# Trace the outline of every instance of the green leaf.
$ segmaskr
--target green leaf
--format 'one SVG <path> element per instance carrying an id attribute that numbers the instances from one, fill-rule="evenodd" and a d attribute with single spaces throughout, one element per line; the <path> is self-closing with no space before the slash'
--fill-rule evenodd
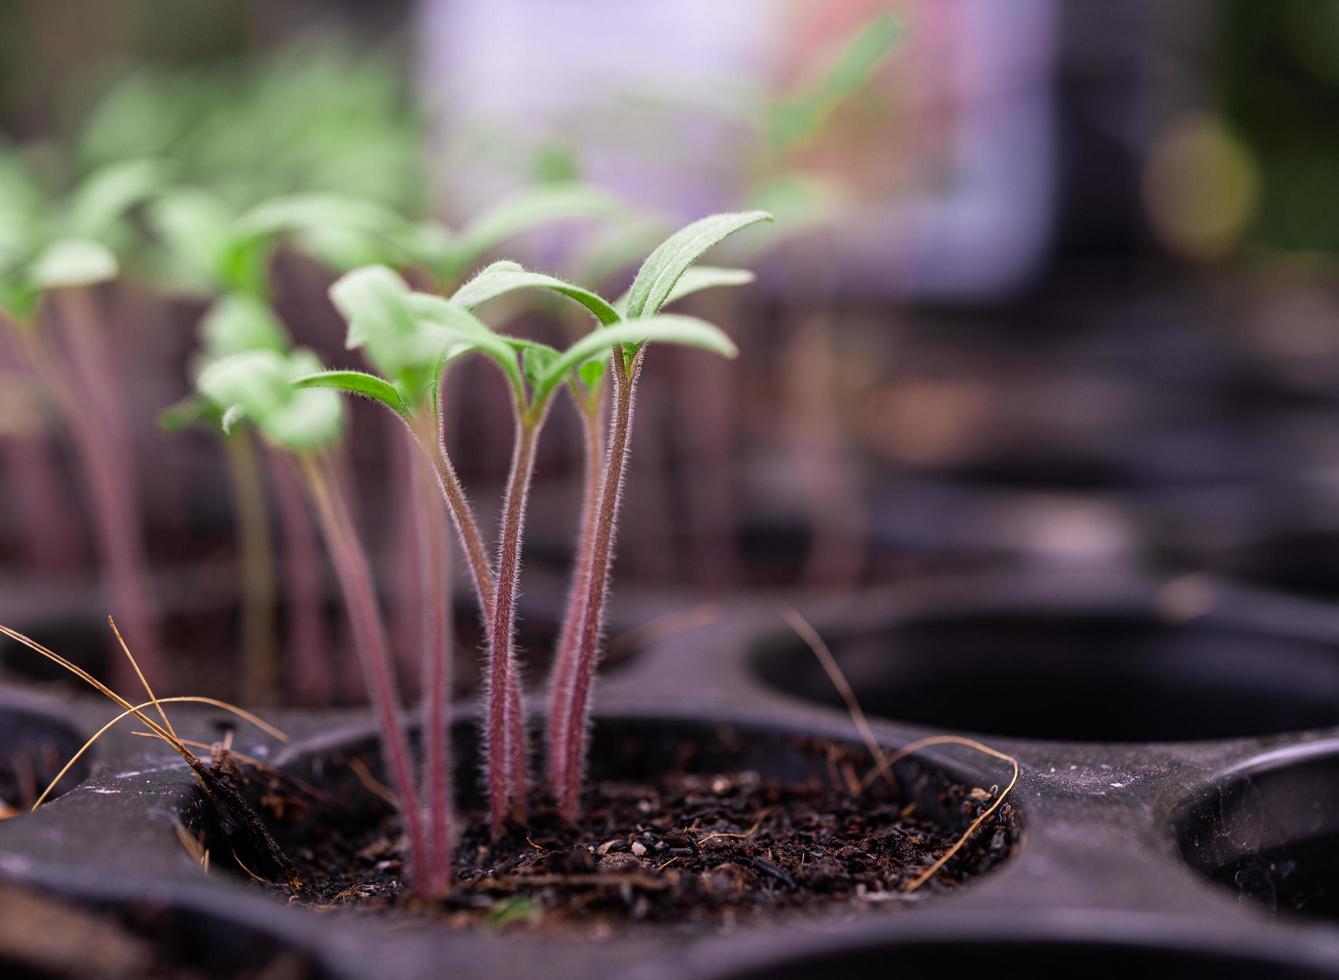
<path id="1" fill-rule="evenodd" d="M 410 410 L 392 384 L 373 374 L 353 370 L 328 370 L 300 376 L 292 382 L 297 388 L 329 388 L 365 397 L 380 403 L 406 419 L 410 417 Z"/>
<path id="2" fill-rule="evenodd" d="M 380 373 L 396 381 L 415 387 L 423 380 L 418 375 L 433 364 L 439 355 L 443 340 L 432 332 L 424 330 L 408 304 L 410 289 L 397 274 L 385 266 L 373 265 L 357 269 L 344 275 L 329 288 L 331 299 L 349 324 L 346 346 L 350 349 L 364 348 L 370 361 Z"/>
<path id="3" fill-rule="evenodd" d="M 519 397 L 524 395 L 523 376 L 518 366 L 514 346 L 509 339 L 498 334 L 467 310 L 441 297 L 422 293 L 413 293 L 409 298 L 409 307 L 422 324 L 430 324 L 438 328 L 447 341 L 445 353 L 450 353 L 449 360 L 475 350 L 484 354 L 497 363 Z"/>
<path id="4" fill-rule="evenodd" d="M 882 14 L 863 26 L 847 41 L 829 69 L 808 90 L 778 101 L 772 108 L 768 126 L 771 146 L 774 152 L 781 152 L 816 134 L 832 113 L 846 100 L 865 85 L 882 63 L 902 32 L 899 22 L 889 14 Z"/>
<path id="5" fill-rule="evenodd" d="M 341 194 L 312 192 L 288 195 L 271 199 L 256 206 L 238 219 L 238 232 L 251 235 L 274 235 L 334 228 L 359 231 L 391 237 L 405 233 L 410 226 L 408 222 L 389 209 L 368 200 Z"/>
<path id="6" fill-rule="evenodd" d="M 161 239 L 171 264 L 169 268 L 175 284 L 184 284 L 191 288 L 214 289 L 223 281 L 228 254 L 233 242 L 233 214 L 222 200 L 207 192 L 195 189 L 177 189 L 152 202 L 147 211 L 149 222 Z"/>
<path id="7" fill-rule="evenodd" d="M 522 366 L 523 374 L 533 390 L 539 388 L 561 355 L 555 349 L 538 346 L 527 346 L 522 353 Z"/>
<path id="8" fill-rule="evenodd" d="M 217 411 L 209 402 L 199 396 L 191 395 L 162 410 L 158 417 L 158 425 L 165 432 L 179 432 L 194 425 L 208 422 L 215 423 L 220 421 Z"/>
<path id="9" fill-rule="evenodd" d="M 197 378 L 197 388 L 209 400 L 224 409 L 223 426 L 227 433 L 243 418 L 251 422 L 271 441 L 291 451 L 301 452 L 324 448 L 336 442 L 342 433 L 343 411 L 339 396 L 334 391 L 296 388 L 292 380 L 319 371 L 319 360 L 309 351 L 295 350 L 286 357 L 273 351 L 249 351 L 222 358 L 207 365 Z"/>
<path id="10" fill-rule="evenodd" d="M 687 269 L 712 247 L 731 234 L 759 222 L 772 220 L 772 216 L 763 210 L 749 212 L 718 214 L 701 219 L 679 230 L 653 251 L 643 264 L 629 290 L 627 308 L 628 319 L 635 319 L 652 315 L 660 310 Z"/>
<path id="11" fill-rule="evenodd" d="M 693 266 L 686 270 L 662 304 L 662 308 L 695 293 L 715 288 L 746 285 L 754 281 L 755 275 L 750 270 L 709 266 Z M 628 297 L 626 294 L 614 303 L 615 309 L 625 309 Z"/>
<path id="12" fill-rule="evenodd" d="M 577 366 L 577 374 L 581 383 L 588 391 L 594 391 L 602 382 L 607 371 L 608 357 L 595 357 Z"/>
<path id="13" fill-rule="evenodd" d="M 212 358 L 222 357 L 250 350 L 270 350 L 282 353 L 289 347 L 288 337 L 268 303 L 249 294 L 228 294 L 218 300 L 205 315 L 202 322 L 202 334 L 207 355 Z"/>
<path id="14" fill-rule="evenodd" d="M 40 253 L 28 271 L 28 278 L 35 287 L 40 290 L 88 285 L 114 278 L 119 270 L 115 255 L 104 245 L 90 239 L 78 238 L 66 238 L 55 241 Z"/>
<path id="15" fill-rule="evenodd" d="M 150 199 L 166 182 L 166 168 L 162 161 L 151 159 L 133 159 L 110 164 L 92 173 L 75 189 L 65 216 L 64 227 L 67 234 L 75 237 L 102 238 L 132 209 Z"/>
<path id="16" fill-rule="evenodd" d="M 642 345 L 649 342 L 668 343 L 698 348 L 729 358 L 737 357 L 738 349 L 727 335 L 717 327 L 700 319 L 676 314 L 662 314 L 629 321 L 592 332 L 579 339 L 550 364 L 549 370 L 540 384 L 535 385 L 534 401 L 537 403 L 563 381 L 567 374 L 590 360 L 623 345 Z"/>
<path id="17" fill-rule="evenodd" d="M 459 276 L 483 255 L 509 240 L 534 229 L 559 221 L 613 214 L 620 208 L 618 202 L 605 192 L 585 183 L 543 185 L 523 192 L 502 202 L 467 225 L 456 238 L 451 249 L 451 268 L 438 270 L 443 278 Z"/>
<path id="18" fill-rule="evenodd" d="M 545 274 L 525 270 L 518 263 L 502 260 L 491 264 L 482 270 L 453 294 L 451 302 L 470 310 L 505 294 L 524 289 L 539 289 L 552 291 L 568 297 L 587 309 L 602 326 L 620 321 L 619 313 L 606 301 L 594 292 Z"/>

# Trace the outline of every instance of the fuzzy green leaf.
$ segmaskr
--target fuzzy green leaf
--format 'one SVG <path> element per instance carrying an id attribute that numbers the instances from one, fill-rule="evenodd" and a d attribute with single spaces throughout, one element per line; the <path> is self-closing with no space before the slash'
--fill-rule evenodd
<path id="1" fill-rule="evenodd" d="M 88 285 L 114 278 L 119 270 L 115 255 L 104 245 L 90 239 L 80 238 L 64 238 L 54 242 L 41 252 L 28 270 L 28 277 L 34 287 L 40 290 Z"/>
<path id="2" fill-rule="evenodd" d="M 772 216 L 763 210 L 749 212 L 717 214 L 699 220 L 679 230 L 654 250 L 641 267 L 629 291 L 627 306 L 627 318 L 636 319 L 656 314 L 667 301 L 683 274 L 707 251 L 732 233 L 759 222 L 772 220 Z"/>
<path id="3" fill-rule="evenodd" d="M 360 268 L 346 274 L 330 287 L 330 297 L 349 324 L 346 346 L 350 349 L 364 348 L 369 360 L 381 374 L 400 384 L 407 390 L 422 390 L 426 374 L 440 355 L 444 340 L 438 332 L 424 329 L 409 305 L 410 290 L 401 278 L 387 267 L 375 265 Z"/>
<path id="4" fill-rule="evenodd" d="M 663 303 L 662 308 L 695 293 L 715 288 L 739 286 L 748 284 L 754 281 L 755 275 L 750 270 L 710 266 L 693 266 L 686 270 Z M 613 304 L 616 310 L 625 310 L 628 298 L 627 293 Z"/>
<path id="5" fill-rule="evenodd" d="M 293 383 L 297 388 L 327 388 L 362 396 L 380 403 L 406 419 L 410 417 L 410 410 L 394 386 L 385 380 L 369 373 L 352 370 L 329 370 L 301 376 L 295 379 Z"/>
<path id="6" fill-rule="evenodd" d="M 594 292 L 542 273 L 528 271 L 515 262 L 503 260 L 491 264 L 482 270 L 453 294 L 451 302 L 471 310 L 500 296 L 523 289 L 540 289 L 555 292 L 571 299 L 587 309 L 602 326 L 619 322 L 619 314 L 608 302 Z"/>
<path id="7" fill-rule="evenodd" d="M 737 347 L 718 327 L 697 318 L 673 314 L 660 315 L 632 320 L 591 332 L 578 340 L 553 361 L 541 383 L 535 385 L 534 401 L 538 402 L 564 380 L 569 373 L 592 359 L 624 345 L 639 346 L 650 342 L 667 343 L 698 348 L 729 358 L 737 356 Z"/>
<path id="8" fill-rule="evenodd" d="M 556 350 L 537 345 L 524 348 L 522 355 L 522 367 L 525 378 L 533 390 L 540 388 L 546 378 L 561 355 Z"/>
<path id="9" fill-rule="evenodd" d="M 497 363 L 515 389 L 521 390 L 522 378 L 513 344 L 508 339 L 498 334 L 467 310 L 441 297 L 422 293 L 413 293 L 409 299 L 409 307 L 422 323 L 437 326 L 449 340 L 452 358 L 475 350 L 488 356 Z"/>
<path id="10" fill-rule="evenodd" d="M 312 374 L 320 368 L 319 361 L 311 352 L 296 350 L 287 357 L 272 351 L 249 351 L 222 358 L 207 365 L 197 378 L 197 388 L 210 401 L 224 409 L 223 427 L 227 433 L 243 418 L 251 422 L 271 441 L 293 452 L 301 452 L 325 448 L 338 440 L 342 432 L 343 412 L 339 397 L 334 391 L 299 389 L 293 383 L 294 378 Z"/>

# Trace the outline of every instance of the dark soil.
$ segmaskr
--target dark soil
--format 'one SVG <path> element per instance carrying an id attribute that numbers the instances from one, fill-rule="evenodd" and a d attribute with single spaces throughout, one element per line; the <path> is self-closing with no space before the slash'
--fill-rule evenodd
<path id="1" fill-rule="evenodd" d="M 940 791 L 936 803 L 962 822 L 950 829 L 882 780 L 860 793 L 813 783 L 789 784 L 763 780 L 753 771 L 716 774 L 669 773 L 644 781 L 606 779 L 591 786 L 579 830 L 566 827 L 547 803 L 534 807 L 528 827 L 513 827 L 496 843 L 490 840 L 482 812 L 465 813 L 455 851 L 457 886 L 449 898 L 432 904 L 412 897 L 403 883 L 404 845 L 397 816 L 384 811 L 362 819 L 338 819 L 326 805 L 296 799 L 291 789 L 272 782 L 258 802 L 299 873 L 296 885 L 265 885 L 292 902 L 316 909 L 356 907 L 380 913 L 399 912 L 437 919 L 452 927 L 472 926 L 600 935 L 639 923 L 677 924 L 700 929 L 719 929 L 793 912 L 896 906 L 956 888 L 1009 855 L 1017 839 L 1015 823 L 1007 803 L 979 828 L 963 849 L 915 894 L 907 887 L 955 843 L 965 827 L 994 800 L 989 790 L 953 787 Z M 854 766 L 833 747 L 834 784 L 857 785 Z M 319 812 L 319 833 L 304 832 Z"/>

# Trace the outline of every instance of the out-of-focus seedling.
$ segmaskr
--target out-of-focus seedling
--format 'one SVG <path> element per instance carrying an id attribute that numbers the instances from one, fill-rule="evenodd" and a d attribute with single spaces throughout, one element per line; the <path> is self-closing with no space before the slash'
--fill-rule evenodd
<path id="1" fill-rule="evenodd" d="M 165 675 L 143 550 L 134 453 L 122 380 L 89 288 L 117 277 L 120 264 L 115 253 L 135 237 L 126 216 L 153 195 L 163 179 L 162 165 L 150 160 L 125 161 L 89 174 L 62 197 L 52 197 L 14 155 L 0 160 L 0 196 L 6 215 L 0 235 L 0 315 L 10 326 L 18 349 L 55 404 L 74 445 L 89 506 L 105 583 L 111 602 L 145 665 Z M 59 313 L 60 343 L 50 322 Z"/>
<path id="2" fill-rule="evenodd" d="M 320 371 L 319 361 L 308 351 L 282 353 L 270 350 L 253 350 L 226 356 L 205 366 L 196 383 L 202 396 L 222 410 L 221 426 L 229 433 L 240 424 L 253 425 L 265 439 L 297 458 L 343 594 L 363 672 L 376 715 L 384 757 L 405 824 L 410 853 L 410 878 L 420 890 L 431 894 L 438 876 L 429 862 L 426 832 L 382 618 L 368 560 L 337 477 L 332 471 L 329 454 L 342 438 L 344 417 L 339 398 L 332 392 L 297 388 L 292 379 Z"/>

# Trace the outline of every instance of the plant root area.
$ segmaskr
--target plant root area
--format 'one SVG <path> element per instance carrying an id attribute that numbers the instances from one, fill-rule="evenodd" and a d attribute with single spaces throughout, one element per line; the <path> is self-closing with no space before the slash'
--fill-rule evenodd
<path id="1" fill-rule="evenodd" d="M 643 781 L 597 781 L 586 794 L 584 815 L 577 827 L 566 826 L 548 804 L 534 806 L 527 826 L 511 826 L 496 842 L 490 838 L 485 813 L 469 811 L 456 821 L 455 886 L 449 897 L 433 902 L 414 897 L 404 884 L 405 843 L 395 814 L 345 824 L 323 815 L 319 832 L 295 839 L 276 827 L 276 835 L 298 871 L 292 886 L 262 885 L 293 902 L 313 909 L 355 908 L 433 918 L 450 927 L 487 927 L 590 936 L 641 924 L 673 924 L 715 931 L 795 913 L 901 905 L 961 886 L 1007 857 L 1017 841 L 1016 825 L 1007 802 L 978 828 L 951 860 L 914 893 L 907 888 L 959 840 L 962 830 L 995 799 L 988 790 L 950 785 L 938 791 L 937 806 L 962 818 L 955 830 L 929 818 L 882 780 L 862 791 L 771 782 L 747 771 L 709 775 L 668 773 Z"/>

